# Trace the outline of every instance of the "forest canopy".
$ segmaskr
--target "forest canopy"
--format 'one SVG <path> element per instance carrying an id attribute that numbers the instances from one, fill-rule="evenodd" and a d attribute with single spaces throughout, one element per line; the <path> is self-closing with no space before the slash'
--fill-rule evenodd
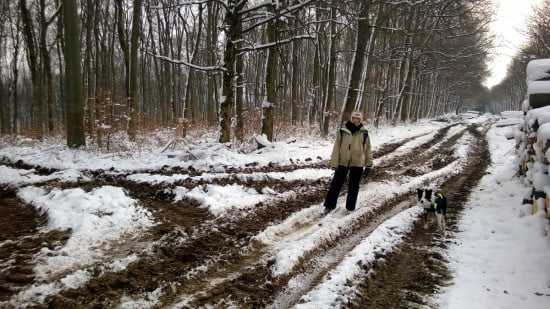
<path id="1" fill-rule="evenodd" d="M 126 132 L 132 141 L 140 130 L 175 126 L 183 137 L 190 126 L 205 125 L 219 132 L 219 142 L 241 141 L 250 134 L 265 134 L 271 141 L 281 124 L 294 126 L 315 125 L 325 135 L 354 109 L 363 110 L 374 124 L 399 122 L 473 109 L 483 109 L 479 99 L 488 92 L 481 84 L 488 75 L 486 63 L 493 41 L 488 27 L 492 12 L 490 0 L 383 0 L 343 1 L 299 0 L 273 1 L 163 0 L 19 0 L 0 3 L 0 128 L 3 135 L 24 134 L 39 138 L 55 134 L 75 134 L 100 147 L 104 146 L 106 136 L 114 132 Z M 63 9 L 73 3 L 77 19 L 70 18 L 72 10 Z M 79 54 L 73 49 L 75 38 L 80 42 Z M 75 56 L 81 69 L 70 65 Z M 74 86 L 75 74 L 79 74 L 78 87 Z M 84 145 L 77 140 L 75 147 Z"/>

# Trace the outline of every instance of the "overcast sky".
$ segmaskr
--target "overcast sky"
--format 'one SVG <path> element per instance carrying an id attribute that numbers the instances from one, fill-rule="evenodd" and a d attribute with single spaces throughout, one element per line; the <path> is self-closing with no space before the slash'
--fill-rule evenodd
<path id="1" fill-rule="evenodd" d="M 485 84 L 489 87 L 498 84 L 505 76 L 507 66 L 518 47 L 526 41 L 525 30 L 526 21 L 531 14 L 533 6 L 538 4 L 541 0 L 492 0 L 495 5 L 497 15 L 493 17 L 495 20 L 491 25 L 491 29 L 496 33 L 498 46 L 495 52 L 495 59 L 489 65 L 489 69 L 493 72 Z"/>

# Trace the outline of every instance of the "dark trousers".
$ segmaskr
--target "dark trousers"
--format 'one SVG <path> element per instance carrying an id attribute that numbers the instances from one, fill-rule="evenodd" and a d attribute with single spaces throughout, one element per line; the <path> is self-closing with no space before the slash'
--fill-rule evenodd
<path id="1" fill-rule="evenodd" d="M 353 211 L 355 207 L 359 189 L 360 182 L 363 171 L 363 167 L 348 167 L 340 165 L 335 172 L 333 179 L 325 200 L 324 205 L 326 208 L 333 209 L 336 207 L 338 197 L 341 189 L 346 179 L 348 172 L 349 172 L 348 192 L 346 202 L 346 209 Z"/>

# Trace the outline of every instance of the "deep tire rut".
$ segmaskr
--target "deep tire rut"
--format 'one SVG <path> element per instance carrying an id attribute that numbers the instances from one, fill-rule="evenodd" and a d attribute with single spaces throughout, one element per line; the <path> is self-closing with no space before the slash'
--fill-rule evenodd
<path id="1" fill-rule="evenodd" d="M 298 301 L 301 293 L 309 291 L 333 268 L 347 251 L 356 245 L 384 220 L 414 203 L 406 193 L 380 200 L 376 208 L 356 218 L 350 226 L 315 250 L 305 253 L 303 258 L 289 274 L 274 278 L 270 268 L 274 261 L 270 247 L 251 239 L 270 226 L 279 224 L 293 214 L 309 206 L 323 202 L 330 179 L 324 178 L 312 181 L 287 181 L 269 178 L 251 183 L 238 177 L 229 177 L 211 180 L 189 180 L 157 185 L 128 181 L 125 174 L 116 175 L 90 170 L 93 181 L 83 184 L 72 184 L 49 182 L 48 186 L 93 188 L 108 184 L 123 187 L 145 207 L 151 210 L 156 220 L 161 222 L 142 235 L 139 241 L 152 243 L 151 251 L 137 252 L 139 259 L 121 272 L 100 272 L 82 288 L 66 290 L 47 298 L 47 305 L 54 308 L 69 307 L 89 308 L 118 306 L 123 297 L 138 299 L 161 288 L 162 294 L 155 306 L 159 308 L 181 303 L 185 296 L 184 308 L 237 306 L 241 308 L 263 308 L 277 302 L 278 294 L 285 290 L 290 279 L 312 272 L 312 282 L 283 304 L 289 306 Z M 453 203 L 453 211 L 447 223 L 453 229 L 460 209 L 453 200 L 463 198 L 481 176 L 487 164 L 487 148 L 483 140 L 486 129 L 481 132 L 474 127 L 458 130 L 451 135 L 448 131 L 456 125 L 449 125 L 436 132 L 433 138 L 410 151 L 381 162 L 369 177 L 368 182 L 383 182 L 390 179 L 410 179 L 431 170 L 438 170 L 457 160 L 449 150 L 465 133 L 476 136 L 477 142 L 472 153 L 476 161 L 457 176 L 433 179 L 433 183 L 440 185 Z M 416 259 L 427 258 L 440 262 L 429 271 L 438 274 L 440 280 L 432 280 L 428 287 L 419 286 L 418 290 L 397 280 L 392 285 L 401 301 L 422 304 L 421 298 L 413 296 L 441 285 L 449 276 L 440 255 L 432 250 L 425 252 L 412 252 L 417 248 L 445 246 L 446 240 L 417 228 L 398 252 L 383 259 L 387 261 L 373 265 L 376 275 L 361 282 L 359 295 L 348 305 L 357 308 L 375 308 L 373 298 L 378 302 L 397 295 L 382 289 L 385 271 L 391 273 L 392 267 L 404 261 L 400 254 L 412 249 L 410 257 Z M 275 198 L 230 216 L 216 218 L 194 201 L 185 199 L 174 203 L 172 189 L 178 186 L 189 188 L 209 184 L 225 185 L 238 184 L 260 190 L 265 187 L 274 188 L 278 193 L 293 192 L 292 197 L 284 199 Z M 328 161 L 309 164 L 305 163 L 286 166 L 257 167 L 253 164 L 244 169 L 227 168 L 226 172 L 242 174 L 279 171 L 285 172 L 306 168 L 328 168 Z M 20 285 L 9 284 L 0 276 L 0 301 L 5 301 L 22 287 L 33 281 L 30 272 Z M 406 143 L 417 140 L 420 136 L 385 145 L 373 154 L 381 159 Z M 196 176 L 201 174 L 191 169 L 164 169 L 148 172 L 152 174 L 171 175 L 180 173 Z M 29 215 L 39 222 L 27 224 L 36 228 L 27 235 L 37 235 L 36 229 L 46 224 L 45 219 L 38 214 Z M 420 275 L 408 269 L 400 269 L 395 274 L 406 274 L 404 281 L 416 280 Z M 329 258 L 334 260 L 322 269 L 317 267 L 318 261 Z M 53 237 L 53 242 L 66 240 L 66 233 Z M 27 252 L 29 269 L 33 252 Z M 20 163 L 11 165 L 33 168 Z M 12 240 L 23 236 L 8 236 Z M 24 204 L 16 201 L 17 208 Z M 3 202 L 11 197 L 2 197 Z M 310 224 L 319 224 L 314 219 Z M 9 257 L 1 256 L 2 261 Z M 305 229 L 309 226 L 295 227 Z"/>

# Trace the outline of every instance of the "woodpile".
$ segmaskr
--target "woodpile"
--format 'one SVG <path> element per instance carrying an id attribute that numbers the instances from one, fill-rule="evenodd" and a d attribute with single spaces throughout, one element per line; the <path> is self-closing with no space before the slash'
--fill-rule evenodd
<path id="1" fill-rule="evenodd" d="M 524 114 L 524 120 L 516 127 L 518 131 L 514 135 L 516 139 L 516 144 L 520 160 L 518 173 L 523 177 L 525 183 L 533 188 L 529 199 L 532 203 L 532 214 L 544 209 L 550 219 L 550 177 L 549 173 L 550 143 L 550 59 L 539 59 L 528 62 L 526 73 L 527 93 L 522 106 Z"/>

